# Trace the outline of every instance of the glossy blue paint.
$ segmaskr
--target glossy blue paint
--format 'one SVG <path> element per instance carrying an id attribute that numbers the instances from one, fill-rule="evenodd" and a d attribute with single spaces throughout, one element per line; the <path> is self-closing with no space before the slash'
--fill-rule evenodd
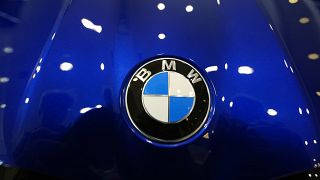
<path id="1" fill-rule="evenodd" d="M 318 119 L 313 115 L 317 110 L 312 108 L 291 60 L 285 52 L 272 28 L 254 0 L 236 1 L 161 1 L 166 5 L 164 11 L 157 8 L 159 1 L 102 0 L 86 1 L 75 0 L 70 3 L 65 1 L 53 11 L 49 11 L 39 19 L 43 31 L 48 39 L 41 52 L 29 50 L 30 54 L 21 54 L 17 53 L 2 55 L 6 67 L 15 67 L 18 61 L 28 56 L 28 66 L 10 70 L 10 81 L 0 86 L 4 93 L 0 100 L 9 105 L 0 111 L 1 131 L 1 157 L 6 164 L 33 169 L 45 173 L 80 179 L 124 178 L 155 179 L 171 178 L 202 179 L 266 179 L 312 168 L 315 160 L 319 159 L 319 140 Z M 217 96 L 211 115 L 212 121 L 200 135 L 191 143 L 186 142 L 170 148 L 142 141 L 133 134 L 134 129 L 127 125 L 120 97 L 126 84 L 128 74 L 143 61 L 158 55 L 172 55 L 192 60 L 201 71 L 208 70 L 207 76 L 216 89 L 210 93 Z M 13 36 L 11 41 L 20 46 L 35 48 L 31 40 Z M 36 24 L 28 34 L 40 42 Z M 186 5 L 193 5 L 193 12 L 185 12 Z M 24 71 L 28 72 L 21 75 L 21 82 L 14 75 Z M 13 27 L 21 32 L 27 26 Z M 11 92 L 16 92 L 17 86 L 20 90 L 15 97 Z M 2 75 L 7 70 L 0 68 Z M 31 17 L 40 17 L 37 13 Z M 57 18 L 54 24 L 52 16 Z M 40 58 L 34 58 L 38 52 Z"/>
<path id="2" fill-rule="evenodd" d="M 270 20 L 277 28 L 277 30 L 281 36 L 291 56 L 295 66 L 303 81 L 303 83 L 309 93 L 310 100 L 317 111 L 313 112 L 313 115 L 320 117 L 320 97 L 316 93 L 319 89 L 319 78 L 318 74 L 320 66 L 317 60 L 310 60 L 308 57 L 309 54 L 314 53 L 320 54 L 320 36 L 317 35 L 320 34 L 320 22 L 319 5 L 320 1 L 316 0 L 312 1 L 307 0 L 300 3 L 287 5 L 285 1 L 277 1 L 261 0 L 262 7 L 264 8 L 266 13 L 270 16 Z M 310 23 L 303 24 L 298 21 L 303 17 L 309 18 Z M 287 9 L 284 11 L 280 10 L 282 9 Z"/>

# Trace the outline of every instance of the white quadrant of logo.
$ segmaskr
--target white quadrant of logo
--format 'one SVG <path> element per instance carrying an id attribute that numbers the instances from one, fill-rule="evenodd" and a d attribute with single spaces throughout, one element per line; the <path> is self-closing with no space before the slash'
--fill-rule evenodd
<path id="1" fill-rule="evenodd" d="M 170 71 L 165 71 L 154 75 L 147 81 L 143 89 L 143 93 L 142 97 L 143 105 L 147 113 L 153 118 L 161 122 L 166 123 L 176 123 L 182 120 L 188 116 L 192 110 L 194 106 L 195 100 L 195 92 L 190 82 L 187 78 L 180 74 L 176 72 Z"/>

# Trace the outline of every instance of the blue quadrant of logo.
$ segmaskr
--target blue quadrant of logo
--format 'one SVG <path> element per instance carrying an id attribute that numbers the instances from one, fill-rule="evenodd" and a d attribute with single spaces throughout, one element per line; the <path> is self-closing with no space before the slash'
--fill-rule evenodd
<path id="1" fill-rule="evenodd" d="M 169 110 L 169 123 L 174 123 L 179 121 L 186 116 L 190 112 L 193 105 L 194 97 L 168 97 L 170 98 L 169 103 L 170 101 Z"/>
<path id="2" fill-rule="evenodd" d="M 162 72 L 152 77 L 147 83 L 144 90 L 143 94 L 148 95 L 148 94 L 159 95 L 168 95 L 168 72 Z"/>

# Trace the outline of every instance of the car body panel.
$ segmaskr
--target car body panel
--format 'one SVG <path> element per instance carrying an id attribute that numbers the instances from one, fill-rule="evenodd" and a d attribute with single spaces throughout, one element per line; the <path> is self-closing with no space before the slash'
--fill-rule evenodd
<path id="1" fill-rule="evenodd" d="M 3 85 L 8 106 L 16 109 L 10 112 L 6 108 L 1 111 L 1 117 L 4 148 L 1 152 L 4 162 L 10 165 L 27 168 L 54 175 L 80 179 L 124 178 L 157 179 L 169 178 L 202 179 L 266 179 L 312 168 L 314 164 L 314 159 L 319 159 L 318 136 L 318 120 L 314 115 L 315 111 L 307 97 L 306 92 L 293 63 L 281 43 L 273 27 L 258 6 L 255 0 L 235 1 L 216 1 L 210 0 L 186 2 L 182 1 L 162 1 L 166 6 L 164 10 L 157 9 L 158 1 L 128 0 L 96 0 L 92 1 L 63 1 L 59 13 L 55 12 L 56 20 L 51 22 L 52 29 L 37 59 L 30 61 L 33 65 L 23 77 L 25 84 L 21 83 L 19 100 L 12 103 L 10 92 L 15 86 Z M 121 96 L 132 71 L 140 64 L 151 57 L 171 55 L 188 59 L 207 72 L 204 76 L 211 80 L 216 92 L 213 120 L 202 137 L 190 143 L 172 148 L 151 144 L 138 138 L 127 123 L 128 119 L 123 116 Z M 17 43 L 26 46 L 31 41 L 16 39 Z M 193 12 L 185 12 L 188 5 L 193 5 Z M 42 18 L 44 23 L 47 18 L 45 14 Z M 24 57 L 17 55 L 16 60 Z M 8 62 L 12 67 L 15 62 Z"/>

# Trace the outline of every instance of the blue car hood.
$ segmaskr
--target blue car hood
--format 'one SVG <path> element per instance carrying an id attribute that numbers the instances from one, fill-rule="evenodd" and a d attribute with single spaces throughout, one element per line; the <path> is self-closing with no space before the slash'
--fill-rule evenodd
<path id="1" fill-rule="evenodd" d="M 276 30 L 254 0 L 234 1 L 205 0 L 201 1 L 163 1 L 164 8 L 158 1 L 128 0 L 61 1 L 43 3 L 40 7 L 24 6 L 28 13 L 22 11 L 21 24 L 13 27 L 16 31 L 11 33 L 13 47 L 8 47 L 2 57 L 6 68 L 0 68 L 1 76 L 7 77 L 0 86 L 1 91 L 0 130 L 0 155 L 4 164 L 35 170 L 46 174 L 77 179 L 161 179 L 165 178 L 208 179 L 267 179 L 312 168 L 319 156 L 317 119 L 310 101 L 293 63 L 280 41 Z M 138 138 L 124 115 L 122 100 L 125 83 L 138 65 L 153 57 L 163 57 L 172 56 L 188 59 L 199 67 L 205 74 L 214 88 L 212 100 L 214 109 L 212 122 L 199 138 L 189 143 L 172 147 L 165 147 L 151 144 Z M 31 25 L 27 23 L 28 17 L 36 18 Z"/>

